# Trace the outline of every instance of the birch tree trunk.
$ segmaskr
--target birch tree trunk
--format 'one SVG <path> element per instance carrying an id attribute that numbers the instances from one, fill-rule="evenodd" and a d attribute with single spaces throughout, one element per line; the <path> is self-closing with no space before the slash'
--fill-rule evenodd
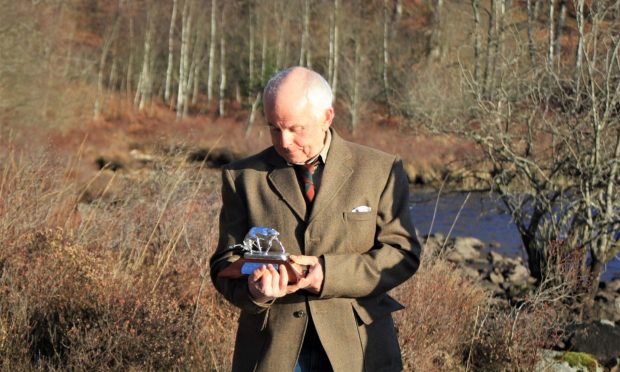
<path id="1" fill-rule="evenodd" d="M 494 42 L 494 35 L 496 36 L 495 28 L 496 22 L 496 15 L 497 11 L 496 6 L 496 2 L 499 0 L 491 0 L 491 9 L 489 13 L 489 18 L 488 22 L 487 35 L 486 51 L 485 62 L 485 67 L 483 75 L 482 85 L 483 89 L 483 96 L 486 96 L 488 92 L 488 88 L 489 74 L 491 67 L 491 56 L 492 46 Z"/>
<path id="2" fill-rule="evenodd" d="M 129 13 L 129 52 L 127 68 L 126 85 L 126 95 L 128 102 L 133 92 L 132 86 L 133 72 L 133 53 L 134 27 L 133 16 Z"/>
<path id="3" fill-rule="evenodd" d="M 226 41 L 224 29 L 225 29 L 224 18 L 224 8 L 221 13 L 221 18 L 220 27 L 222 31 L 220 33 L 220 74 L 219 97 L 219 116 L 225 116 L 225 94 L 227 81 L 226 70 Z"/>
<path id="4" fill-rule="evenodd" d="M 334 0 L 334 44 L 333 65 L 333 69 L 331 85 L 333 96 L 334 101 L 336 100 L 338 84 L 339 56 L 339 30 L 338 17 L 340 4 L 340 0 Z"/>
<path id="5" fill-rule="evenodd" d="M 136 91 L 134 102 L 134 106 L 138 106 L 138 109 L 141 113 L 150 98 L 152 85 L 151 80 L 151 74 L 150 70 L 151 64 L 151 48 L 153 28 L 150 9 L 147 13 L 147 22 L 145 34 L 144 51 L 143 61 L 140 79 L 138 88 Z"/>
<path id="6" fill-rule="evenodd" d="M 261 49 L 261 65 L 260 76 L 262 82 L 266 79 L 266 73 L 267 51 L 267 27 L 266 22 L 263 18 L 262 26 Z"/>
<path id="7" fill-rule="evenodd" d="M 480 99 L 480 49 L 481 45 L 480 36 L 480 14 L 479 12 L 480 0 L 472 0 L 472 6 L 474 18 L 473 44 L 474 54 L 474 71 L 473 78 L 476 88 L 476 94 Z"/>
<path id="8" fill-rule="evenodd" d="M 576 84 L 576 108 L 580 106 L 581 86 L 581 76 L 582 64 L 584 48 L 584 27 L 584 13 L 583 15 L 585 0 L 577 0 L 576 9 L 576 17 L 578 28 L 578 41 L 576 50 L 575 65 L 575 71 L 574 80 Z"/>
<path id="9" fill-rule="evenodd" d="M 249 0 L 248 5 L 249 32 L 248 59 L 248 99 L 251 103 L 251 96 L 254 89 L 254 83 L 255 79 L 254 72 L 254 60 L 255 38 L 254 15 L 253 17 L 254 9 L 254 2 Z"/>
<path id="10" fill-rule="evenodd" d="M 493 56 L 492 69 L 490 77 L 490 90 L 491 98 L 493 98 L 495 91 L 496 86 L 497 66 L 498 62 L 503 54 L 504 46 L 503 47 L 504 42 L 503 42 L 505 23 L 506 4 L 506 0 L 496 0 L 499 4 L 499 16 L 496 16 L 496 28 L 497 32 L 494 41 L 494 51 Z"/>
<path id="11" fill-rule="evenodd" d="M 389 79 L 389 44 L 390 38 L 389 21 L 390 23 L 388 0 L 383 0 L 383 39 L 382 46 L 383 56 L 382 73 L 383 87 L 383 91 L 385 98 L 386 104 L 388 107 L 390 114 L 392 114 L 391 93 L 391 89 Z"/>
<path id="12" fill-rule="evenodd" d="M 252 104 L 250 114 L 246 123 L 245 135 L 246 139 L 250 135 L 253 124 L 255 120 L 255 117 L 260 100 L 261 96 L 261 91 L 257 92 Z"/>
<path id="13" fill-rule="evenodd" d="M 528 46 L 528 50 L 531 64 L 534 66 L 536 65 L 536 60 L 534 40 L 534 30 L 533 30 L 535 19 L 534 8 L 533 10 L 532 1 L 538 2 L 535 0 L 527 0 L 527 24 Z"/>
<path id="14" fill-rule="evenodd" d="M 93 112 L 93 116 L 95 120 L 100 119 L 102 110 L 103 102 L 103 97 L 105 69 L 107 57 L 111 46 L 115 41 L 119 24 L 119 20 L 117 20 L 109 33 L 109 36 L 104 39 L 104 43 L 102 49 L 98 68 L 97 91 Z"/>
<path id="15" fill-rule="evenodd" d="M 199 22 L 197 22 L 195 35 L 195 44 L 193 50 L 193 55 L 191 67 L 191 77 L 189 85 L 193 87 L 191 97 L 192 95 L 191 103 L 196 104 L 197 102 L 199 90 L 201 72 L 201 68 L 203 64 L 204 44 L 204 33 L 201 28 L 198 27 Z"/>
<path id="16" fill-rule="evenodd" d="M 177 113 L 177 118 L 180 118 L 184 115 L 187 85 L 188 72 L 188 52 L 190 40 L 190 35 L 191 17 L 189 13 L 190 0 L 185 0 L 182 13 L 181 46 L 179 64 L 179 78 L 176 109 Z"/>
<path id="17" fill-rule="evenodd" d="M 556 26 L 555 43 L 555 54 L 559 61 L 561 54 L 561 40 L 562 30 L 564 26 L 565 22 L 567 9 L 566 0 L 560 0 L 558 21 Z"/>
<path id="18" fill-rule="evenodd" d="M 280 70 L 283 65 L 283 61 L 285 53 L 285 40 L 286 28 L 284 24 L 284 20 L 280 18 L 278 21 L 278 25 L 276 55 L 276 70 Z M 284 17 L 281 10 L 278 11 L 280 17 Z"/>
<path id="19" fill-rule="evenodd" d="M 217 8 L 217 0 L 211 0 L 211 19 L 209 51 L 209 63 L 208 67 L 207 88 L 207 100 L 209 104 L 212 102 L 213 94 L 214 68 L 215 68 L 215 52 L 216 36 L 217 26 L 216 22 Z"/>
<path id="20" fill-rule="evenodd" d="M 354 61 L 353 72 L 353 90 L 351 98 L 351 128 L 352 132 L 355 132 L 358 126 L 359 122 L 360 93 L 360 82 L 361 78 L 360 74 L 361 66 L 361 44 L 360 40 L 356 37 L 354 41 L 355 43 Z"/>
<path id="21" fill-rule="evenodd" d="M 555 14 L 554 16 L 556 0 L 550 0 L 549 12 L 548 21 L 548 32 L 549 36 L 548 41 L 548 67 L 550 71 L 553 70 L 553 62 L 555 54 L 554 50 L 555 42 Z"/>
<path id="22" fill-rule="evenodd" d="M 174 32 L 176 21 L 176 17 L 178 0 L 173 0 L 173 6 L 171 15 L 171 19 L 169 32 L 168 45 L 168 61 L 166 73 L 165 86 L 164 101 L 169 104 L 170 102 L 171 87 L 172 81 L 172 74 L 174 62 Z"/>
<path id="23" fill-rule="evenodd" d="M 309 49 L 307 45 L 309 37 L 309 27 L 310 9 L 309 0 L 304 0 L 303 17 L 303 29 L 301 37 L 300 47 L 299 66 L 304 66 L 304 62 L 308 63 L 309 61 L 307 49 Z"/>
<path id="24" fill-rule="evenodd" d="M 431 60 L 440 61 L 443 59 L 443 44 L 442 39 L 443 29 L 442 20 L 443 4 L 443 0 L 436 0 L 435 5 L 432 30 L 429 42 L 429 47 L 428 54 Z"/>
<path id="25" fill-rule="evenodd" d="M 327 80 L 330 85 L 333 79 L 333 74 L 334 52 L 334 36 L 335 12 L 333 9 L 330 14 L 329 21 L 329 34 L 328 59 Z"/>

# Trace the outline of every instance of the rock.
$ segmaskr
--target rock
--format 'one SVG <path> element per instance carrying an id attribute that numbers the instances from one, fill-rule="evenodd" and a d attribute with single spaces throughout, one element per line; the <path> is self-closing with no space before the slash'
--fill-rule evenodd
<path id="1" fill-rule="evenodd" d="M 488 259 L 489 259 L 491 263 L 495 264 L 501 262 L 503 262 L 505 258 L 502 254 L 492 251 L 490 251 L 488 255 Z"/>
<path id="2" fill-rule="evenodd" d="M 479 239 L 474 237 L 458 237 L 454 239 L 454 241 L 455 249 L 459 250 L 460 247 L 464 247 L 478 249 L 478 250 L 484 248 L 485 244 Z"/>
<path id="3" fill-rule="evenodd" d="M 492 294 L 492 296 L 497 297 L 505 297 L 505 291 L 497 285 L 492 283 L 489 281 L 482 281 L 480 284 L 483 288 Z"/>
<path id="4" fill-rule="evenodd" d="M 515 266 L 518 265 L 523 265 L 523 261 L 522 257 L 511 258 L 507 257 L 506 256 L 505 260 L 507 264 Z"/>
<path id="5" fill-rule="evenodd" d="M 501 273 L 491 272 L 489 276 L 489 280 L 494 284 L 499 284 L 504 283 L 505 280 Z"/>
<path id="6" fill-rule="evenodd" d="M 596 357 L 599 361 L 608 361 L 615 357 L 620 356 L 620 327 L 612 326 L 608 323 L 595 322 L 593 323 L 583 323 L 572 326 L 568 328 L 569 336 L 566 343 L 569 350 L 583 352 L 591 354 Z"/>
<path id="7" fill-rule="evenodd" d="M 478 239 L 469 237 L 471 238 L 458 238 L 454 239 L 454 252 L 458 253 L 465 260 L 473 260 L 481 257 L 480 249 L 484 248 L 484 244 Z"/>
<path id="8" fill-rule="evenodd" d="M 97 166 L 100 170 L 107 170 L 116 171 L 125 168 L 125 163 L 123 160 L 115 158 L 109 158 L 103 155 L 96 158 L 95 162 Z"/>
<path id="9" fill-rule="evenodd" d="M 530 276 L 528 269 L 524 266 L 522 265 L 518 265 L 514 267 L 514 268 L 506 280 L 517 285 L 521 285 L 527 283 Z"/>
<path id="10" fill-rule="evenodd" d="M 534 372 L 572 372 L 577 370 L 571 368 L 567 362 L 559 359 L 562 353 L 557 351 L 549 350 L 542 350 L 541 355 L 541 359 L 534 368 Z"/>
<path id="11" fill-rule="evenodd" d="M 133 159 L 143 163 L 147 163 L 152 162 L 155 160 L 155 156 L 144 153 L 137 149 L 132 149 L 129 153 L 129 154 Z"/>
<path id="12" fill-rule="evenodd" d="M 456 264 L 460 264 L 464 263 L 465 259 L 465 257 L 460 253 L 456 251 L 450 251 L 445 256 L 448 261 Z"/>
<path id="13" fill-rule="evenodd" d="M 605 289 L 609 290 L 610 291 L 620 293 L 620 278 L 617 278 L 605 283 Z"/>
<path id="14" fill-rule="evenodd" d="M 615 292 L 605 291 L 599 291 L 596 296 L 594 305 L 593 310 L 593 316 L 597 319 L 602 319 L 607 320 L 613 322 L 620 321 L 620 296 Z"/>
<path id="15" fill-rule="evenodd" d="M 189 153 L 187 159 L 188 162 L 205 162 L 209 167 L 218 168 L 231 162 L 235 160 L 236 157 L 229 148 L 216 148 L 214 149 L 202 148 Z"/>
<path id="16" fill-rule="evenodd" d="M 441 245 L 436 239 L 431 236 L 422 239 L 422 253 L 425 258 L 427 257 L 429 258 L 434 257 L 438 255 L 441 249 Z"/>
<path id="17" fill-rule="evenodd" d="M 464 276 L 468 277 L 474 280 L 478 280 L 480 279 L 480 275 L 479 271 L 475 269 L 468 266 L 464 266 L 460 268 L 460 269 Z"/>

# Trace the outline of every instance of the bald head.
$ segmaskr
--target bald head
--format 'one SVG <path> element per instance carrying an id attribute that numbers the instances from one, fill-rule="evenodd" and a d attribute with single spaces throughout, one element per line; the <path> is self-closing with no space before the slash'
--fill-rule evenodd
<path id="1" fill-rule="evenodd" d="M 328 131 L 334 116 L 334 112 L 331 104 L 332 98 L 331 89 L 325 80 L 317 73 L 302 67 L 292 67 L 278 73 L 270 79 L 264 91 L 263 98 L 265 118 L 270 130 L 273 145 L 278 154 L 288 162 L 296 164 L 307 162 L 317 156 L 324 146 Z"/>
<path id="2" fill-rule="evenodd" d="M 274 109 L 276 105 L 286 104 L 287 105 L 293 105 L 298 108 L 303 108 L 307 105 L 311 105 L 311 110 L 315 115 L 320 116 L 326 110 L 332 107 L 332 92 L 330 86 L 321 75 L 307 68 L 297 66 L 282 70 L 275 74 L 268 82 L 263 93 L 263 99 L 265 110 L 270 109 Z"/>

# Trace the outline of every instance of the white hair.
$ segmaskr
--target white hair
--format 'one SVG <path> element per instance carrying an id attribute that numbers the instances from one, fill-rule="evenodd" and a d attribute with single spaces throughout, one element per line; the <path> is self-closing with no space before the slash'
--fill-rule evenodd
<path id="1" fill-rule="evenodd" d="M 312 104 L 313 110 L 317 115 L 322 115 L 324 111 L 332 107 L 333 94 L 331 88 L 325 79 L 319 74 L 314 71 L 304 68 L 303 69 L 307 72 L 304 77 L 303 85 L 305 89 L 305 95 L 308 103 Z M 265 86 L 263 93 L 263 100 L 267 97 L 271 99 L 275 98 L 279 88 L 289 74 L 294 70 L 301 67 L 297 66 L 293 66 L 278 72 L 272 76 Z"/>

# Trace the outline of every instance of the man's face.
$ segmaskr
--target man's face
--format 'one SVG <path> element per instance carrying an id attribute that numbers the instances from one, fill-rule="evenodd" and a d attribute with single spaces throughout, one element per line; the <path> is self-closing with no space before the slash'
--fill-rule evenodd
<path id="1" fill-rule="evenodd" d="M 330 108 L 317 115 L 316 110 L 304 100 L 300 103 L 289 95 L 284 95 L 279 94 L 275 101 L 267 105 L 265 111 L 265 116 L 269 126 L 272 142 L 278 154 L 290 163 L 303 163 L 315 156 L 322 150 L 328 129 L 333 117 L 333 109 Z"/>

